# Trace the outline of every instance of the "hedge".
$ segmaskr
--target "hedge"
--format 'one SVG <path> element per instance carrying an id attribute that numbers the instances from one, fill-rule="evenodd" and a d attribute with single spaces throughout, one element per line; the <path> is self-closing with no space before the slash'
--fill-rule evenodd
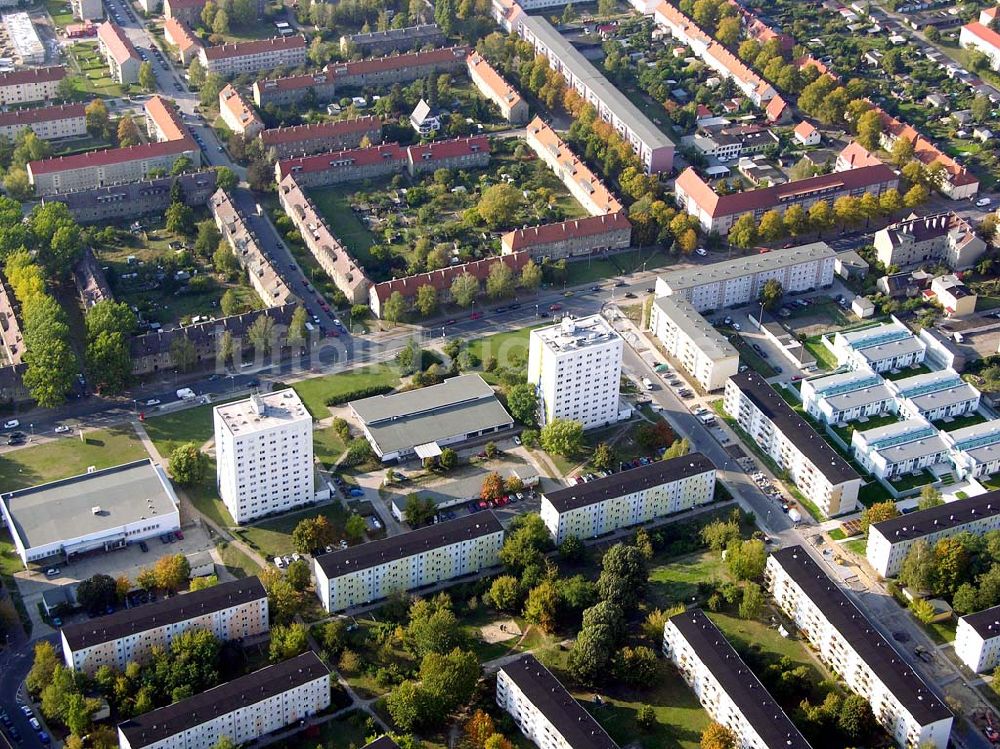
<path id="1" fill-rule="evenodd" d="M 352 391 L 341 393 L 331 396 L 324 401 L 325 405 L 331 407 L 338 406 L 350 401 L 373 396 L 386 394 L 394 390 L 394 387 L 389 385 L 379 385 L 356 389 Z"/>

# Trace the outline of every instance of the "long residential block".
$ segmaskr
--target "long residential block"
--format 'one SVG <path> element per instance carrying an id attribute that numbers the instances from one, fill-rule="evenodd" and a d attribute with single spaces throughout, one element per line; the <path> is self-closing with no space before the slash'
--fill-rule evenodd
<path id="1" fill-rule="evenodd" d="M 529 109 L 527 102 L 522 97 L 493 67 L 484 57 L 474 52 L 467 59 L 467 67 L 470 78 L 480 92 L 488 99 L 496 104 L 504 118 L 514 125 L 524 124 L 528 121 Z"/>
<path id="2" fill-rule="evenodd" d="M 325 609 L 331 613 L 378 601 L 396 592 L 407 591 L 481 571 L 499 564 L 499 552 L 503 542 L 503 528 L 492 511 L 485 511 L 429 526 L 403 534 L 369 542 L 347 549 L 317 556 L 313 563 L 317 593 Z"/>
<path id="3" fill-rule="evenodd" d="M 344 35 L 340 37 L 340 51 L 345 55 L 356 53 L 363 55 L 384 55 L 394 52 L 402 52 L 426 45 L 436 46 L 446 39 L 437 24 L 431 23 L 398 28 Z"/>
<path id="4" fill-rule="evenodd" d="M 945 212 L 918 217 L 914 215 L 883 228 L 875 233 L 874 244 L 878 260 L 887 267 L 893 265 L 905 269 L 927 264 L 944 263 L 954 270 L 964 270 L 974 265 L 986 250 L 986 243 L 976 235 L 974 229 L 965 219 L 953 212 Z"/>
<path id="5" fill-rule="evenodd" d="M 716 470 L 711 461 L 701 453 L 692 453 L 665 461 L 655 461 L 650 464 L 542 494 L 540 515 L 558 545 L 571 536 L 581 539 L 595 538 L 621 528 L 636 526 L 669 515 L 710 503 L 714 497 Z"/>
<path id="6" fill-rule="evenodd" d="M 664 628 L 662 649 L 665 656 L 670 659 L 713 720 L 728 728 L 737 739 L 736 746 L 747 749 L 810 749 L 808 743 L 756 676 L 747 666 L 716 626 L 699 608 L 675 615 L 668 620 Z"/>
<path id="7" fill-rule="evenodd" d="M 778 605 L 795 623 L 808 640 L 822 661 L 845 681 L 848 687 L 868 701 L 876 719 L 900 747 L 947 749 L 953 720 L 951 712 L 886 638 L 872 624 L 868 618 L 823 571 L 801 546 L 795 545 L 775 552 L 768 559 L 765 572 L 769 591 Z"/>
<path id="8" fill-rule="evenodd" d="M 13 142 L 24 130 L 29 128 L 40 138 L 46 140 L 58 140 L 68 138 L 87 136 L 85 105 L 80 103 L 37 108 L 23 109 L 0 112 L 0 135 Z"/>
<path id="9" fill-rule="evenodd" d="M 225 736 L 238 745 L 244 744 L 320 713 L 331 705 L 330 671 L 313 651 L 308 652 L 228 682 L 197 695 L 130 719 L 118 725 L 119 746 L 123 749 L 208 749 Z"/>
<path id="10" fill-rule="evenodd" d="M 848 423 L 863 418 L 875 417 L 892 412 L 895 408 L 894 396 L 882 377 L 866 366 L 846 372 L 809 378 L 802 381 L 800 388 L 803 407 L 810 416 L 828 424 Z"/>
<path id="11" fill-rule="evenodd" d="M 980 535 L 992 530 L 1000 529 L 1000 489 L 979 495 L 899 516 L 870 526 L 866 550 L 866 558 L 874 570 L 884 577 L 896 577 L 907 554 L 916 541 L 922 539 L 932 546 L 939 540 L 964 532 Z"/>
<path id="12" fill-rule="evenodd" d="M 359 147 L 366 138 L 371 143 L 376 143 L 381 140 L 382 124 L 378 117 L 364 116 L 350 119 L 267 129 L 260 133 L 259 138 L 266 152 L 273 153 L 276 158 L 285 158 L 331 152 Z"/>
<path id="13" fill-rule="evenodd" d="M 723 389 L 728 378 L 739 372 L 739 354 L 729 340 L 703 317 L 690 302 L 678 296 L 666 296 L 654 299 L 650 317 L 650 330 L 663 344 L 668 354 L 677 359 L 687 372 L 708 392 Z"/>
<path id="14" fill-rule="evenodd" d="M 162 599 L 148 605 L 120 610 L 112 614 L 62 627 L 61 636 L 63 655 L 67 667 L 92 676 L 101 666 L 108 666 L 123 672 L 129 662 L 146 663 L 154 647 L 168 649 L 175 638 L 184 632 L 194 629 L 210 630 L 219 640 L 230 641 L 265 633 L 269 628 L 267 595 L 259 579 L 255 576 L 219 584 L 206 589 Z"/>
<path id="15" fill-rule="evenodd" d="M 602 120 L 611 124 L 636 154 L 647 173 L 669 172 L 673 163 L 675 143 L 642 113 L 618 88 L 613 85 L 561 34 L 544 17 L 522 14 L 517 19 L 514 31 L 533 46 L 536 53 L 545 57 L 550 67 L 563 76 L 569 88 L 575 89 L 582 99 L 593 106 Z"/>
<path id="16" fill-rule="evenodd" d="M 576 701 L 554 675 L 532 655 L 528 654 L 502 666 L 497 673 L 496 701 L 499 706 L 511 715 L 523 734 L 541 749 L 619 749 L 617 745 L 587 710 Z"/>
<path id="17" fill-rule="evenodd" d="M 528 252 L 532 258 L 556 260 L 576 256 L 628 248 L 631 244 L 631 225 L 624 212 L 618 212 L 522 228 L 501 235 L 501 248 L 504 255 L 520 252 Z"/>
<path id="18" fill-rule="evenodd" d="M 4 106 L 15 104 L 54 100 L 58 98 L 59 85 L 66 76 L 66 69 L 62 65 L 39 68 L 29 68 L 8 72 L 0 73 L 0 105 Z"/>
<path id="19" fill-rule="evenodd" d="M 206 72 L 218 74 L 225 77 L 269 71 L 284 67 L 297 67 L 306 63 L 307 46 L 305 38 L 300 35 L 284 37 L 280 36 L 271 38 L 203 47 L 197 54 Z"/>
<path id="20" fill-rule="evenodd" d="M 656 281 L 655 297 L 678 296 L 691 303 L 698 312 L 742 305 L 758 299 L 765 283 L 771 279 L 779 281 L 786 293 L 830 286 L 834 281 L 836 252 L 825 242 L 815 242 L 809 244 L 777 250 L 767 253 L 661 274 Z"/>
<path id="21" fill-rule="evenodd" d="M 797 487 L 828 517 L 856 510 L 861 477 L 805 420 L 801 418 L 759 374 L 749 369 L 730 378 L 726 383 L 723 404 L 726 413 L 734 419 L 751 440 L 781 468 L 786 470 Z"/>
<path id="22" fill-rule="evenodd" d="M 1000 605 L 979 612 L 959 617 L 954 644 L 955 653 L 968 668 L 975 673 L 988 673 L 993 671 L 1000 662 Z"/>

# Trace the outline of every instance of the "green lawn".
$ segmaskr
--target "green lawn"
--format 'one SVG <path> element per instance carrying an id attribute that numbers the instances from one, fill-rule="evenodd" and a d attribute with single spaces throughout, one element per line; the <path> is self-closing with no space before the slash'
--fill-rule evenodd
<path id="1" fill-rule="evenodd" d="M 899 418 L 894 414 L 885 414 L 879 416 L 869 417 L 867 421 L 863 423 L 859 422 L 853 422 L 849 423 L 844 427 L 832 427 L 837 434 L 847 445 L 851 445 L 853 434 L 856 430 L 865 431 L 877 428 L 898 422 Z"/>
<path id="2" fill-rule="evenodd" d="M 83 442 L 78 436 L 57 439 L 43 444 L 7 452 L 0 457 L 0 487 L 5 491 L 15 490 L 85 473 L 90 465 L 100 469 L 146 458 L 147 454 L 131 425 L 106 429 L 85 431 Z"/>
<path id="3" fill-rule="evenodd" d="M 840 541 L 846 539 L 847 537 L 844 531 L 840 528 L 836 528 L 832 530 L 828 534 L 834 541 Z"/>
<path id="4" fill-rule="evenodd" d="M 785 656 L 798 664 L 806 665 L 812 670 L 817 681 L 821 680 L 823 676 L 809 655 L 803 643 L 795 638 L 782 637 L 775 627 L 757 620 L 746 620 L 730 614 L 718 612 L 708 612 L 708 615 L 724 634 L 729 642 L 739 651 L 750 651 L 772 657 L 775 661 Z M 764 617 L 771 613 L 765 608 Z"/>
<path id="5" fill-rule="evenodd" d="M 863 537 L 847 541 L 845 541 L 842 546 L 852 552 L 862 557 L 866 556 L 867 539 Z"/>
<path id="6" fill-rule="evenodd" d="M 880 502 L 894 499 L 888 490 L 876 479 L 872 478 L 869 483 L 863 486 L 859 491 L 859 501 L 867 507 Z"/>
<path id="7" fill-rule="evenodd" d="M 946 431 L 951 431 L 983 423 L 988 420 L 979 413 L 973 413 L 960 417 L 956 418 L 950 422 L 942 421 L 933 422 L 937 428 Z"/>
<path id="8" fill-rule="evenodd" d="M 528 355 L 528 344 L 531 330 L 552 323 L 542 323 L 514 331 L 496 334 L 474 339 L 468 342 L 468 351 L 474 357 L 479 359 L 483 364 L 491 358 L 495 357 L 498 367 L 513 367 L 526 368 Z M 484 379 L 491 380 L 490 373 L 483 372 Z"/>
<path id="9" fill-rule="evenodd" d="M 698 594 L 699 583 L 708 583 L 722 579 L 727 576 L 725 566 L 719 554 L 712 552 L 706 552 L 671 560 L 650 569 L 647 599 L 651 606 L 664 609 L 680 603 L 689 604 Z"/>
<path id="10" fill-rule="evenodd" d="M 956 638 L 956 630 L 957 622 L 953 617 L 951 620 L 923 625 L 933 639 L 939 643 L 952 643 Z"/>
<path id="11" fill-rule="evenodd" d="M 595 283 L 625 274 L 629 274 L 644 268 L 648 270 L 663 267 L 671 263 L 671 258 L 658 249 L 632 250 L 601 258 L 576 260 L 567 263 L 566 287 Z"/>
<path id="12" fill-rule="evenodd" d="M 394 387 L 399 384 L 400 378 L 394 368 L 384 363 L 350 371 L 323 376 L 297 382 L 292 386 L 298 394 L 314 418 L 324 418 L 329 416 L 329 409 L 325 404 L 326 399 L 371 386 L 388 385 Z"/>
<path id="13" fill-rule="evenodd" d="M 213 418 L 214 403 L 163 415 L 148 416 L 144 423 L 145 429 L 163 457 L 167 459 L 174 449 L 188 442 L 193 442 L 200 446 L 205 442 L 213 438 L 214 433 Z"/>
<path id="14" fill-rule="evenodd" d="M 902 492 L 923 486 L 932 482 L 934 479 L 932 475 L 929 471 L 923 470 L 915 475 L 908 474 L 898 478 L 890 480 L 891 485 L 898 491 Z"/>
<path id="15" fill-rule="evenodd" d="M 838 365 L 835 356 L 822 342 L 819 337 L 814 337 L 806 340 L 804 344 L 805 348 L 816 358 L 818 367 L 823 370 L 831 370 L 836 369 Z"/>
<path id="16" fill-rule="evenodd" d="M 59 27 L 64 27 L 75 22 L 70 4 L 64 0 L 46 0 L 45 6 L 55 25 Z"/>
<path id="17" fill-rule="evenodd" d="M 342 440 L 332 427 L 313 431 L 313 440 L 314 456 L 328 469 L 332 469 L 346 447 Z"/>
<path id="18" fill-rule="evenodd" d="M 930 368 L 923 364 L 922 364 L 917 367 L 905 367 L 901 370 L 897 372 L 888 371 L 882 373 L 883 378 L 887 380 L 898 380 L 922 374 L 926 374 L 931 372 Z"/>
<path id="19" fill-rule="evenodd" d="M 224 565 L 228 571 L 236 577 L 240 578 L 257 575 L 261 568 L 248 556 L 235 546 L 226 542 L 222 542 L 218 546 L 222 559 Z"/>
<path id="20" fill-rule="evenodd" d="M 9 598 L 26 632 L 30 635 L 32 624 L 13 576 L 17 572 L 22 571 L 24 567 L 17 553 L 11 536 L 8 529 L 0 529 L 0 579 L 3 583 L 2 587 L 8 591 Z"/>
<path id="21" fill-rule="evenodd" d="M 267 557 L 278 555 L 290 554 L 295 550 L 292 545 L 291 534 L 298 522 L 304 519 L 324 515 L 329 521 L 338 540 L 343 538 L 343 529 L 347 516 L 347 511 L 338 502 L 308 509 L 299 512 L 287 514 L 274 519 L 262 521 L 254 525 L 242 527 L 237 533 L 251 546 Z"/>
<path id="22" fill-rule="evenodd" d="M 375 235 L 364 225 L 351 208 L 348 196 L 357 191 L 356 187 L 332 187 L 309 190 L 308 195 L 314 202 L 321 215 L 326 219 L 332 232 L 342 243 L 349 253 L 361 266 L 373 266 L 377 263 L 369 252 L 376 240 Z"/>

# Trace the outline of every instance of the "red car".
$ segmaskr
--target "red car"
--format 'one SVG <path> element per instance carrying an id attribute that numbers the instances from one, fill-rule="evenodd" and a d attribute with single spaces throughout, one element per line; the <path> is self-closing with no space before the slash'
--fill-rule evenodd
<path id="1" fill-rule="evenodd" d="M 549 306 L 549 311 L 557 311 L 562 309 L 562 305 L 557 303 L 556 303 Z"/>
<path id="2" fill-rule="evenodd" d="M 482 313 L 477 311 L 473 311 L 470 316 L 470 319 L 475 320 L 479 319 L 482 317 Z"/>

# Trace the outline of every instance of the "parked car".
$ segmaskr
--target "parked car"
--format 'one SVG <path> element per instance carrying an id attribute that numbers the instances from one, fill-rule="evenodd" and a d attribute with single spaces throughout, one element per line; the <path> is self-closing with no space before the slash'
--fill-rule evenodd
<path id="1" fill-rule="evenodd" d="M 50 578 L 58 576 L 61 572 L 60 568 L 54 568 L 49 568 L 45 571 L 45 575 Z"/>
<path id="2" fill-rule="evenodd" d="M 41 730 L 41 725 L 35 716 L 29 719 L 29 723 L 34 730 L 39 731 Z"/>
<path id="3" fill-rule="evenodd" d="M 57 434 L 62 434 L 71 432 L 71 427 L 67 425 L 59 425 L 54 428 L 54 432 Z"/>
<path id="4" fill-rule="evenodd" d="M 20 422 L 16 419 L 11 419 L 13 420 L 8 420 L 4 422 L 3 427 L 5 429 L 15 429 L 20 426 Z"/>
<path id="5" fill-rule="evenodd" d="M 155 398 L 145 401 L 144 405 L 148 407 L 156 406 L 161 404 L 161 400 Z"/>
<path id="6" fill-rule="evenodd" d="M 513 437 L 513 441 L 515 445 L 521 445 L 522 443 L 520 436 L 516 435 Z"/>

